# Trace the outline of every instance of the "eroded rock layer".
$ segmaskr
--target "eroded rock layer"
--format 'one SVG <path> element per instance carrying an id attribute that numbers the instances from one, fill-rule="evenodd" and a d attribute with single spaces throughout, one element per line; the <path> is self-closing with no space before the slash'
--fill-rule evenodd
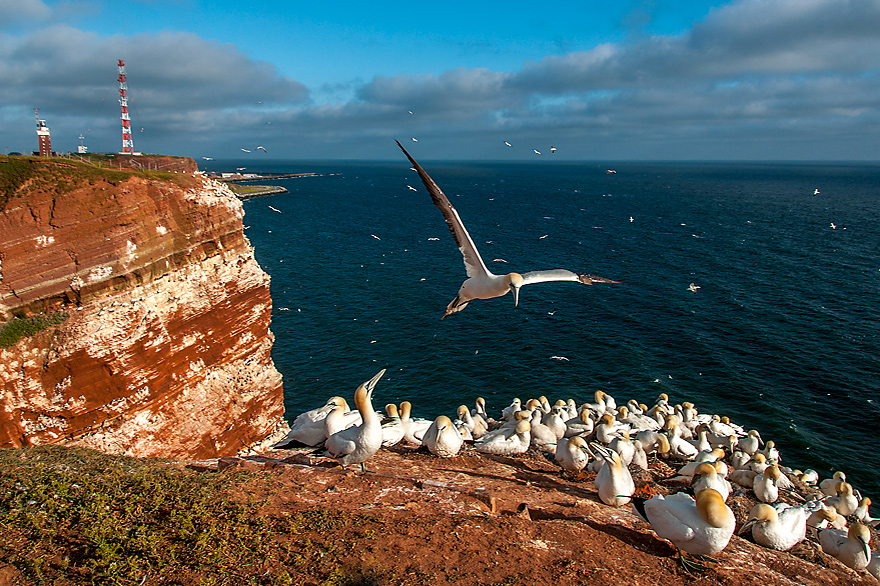
<path id="1" fill-rule="evenodd" d="M 272 362 L 271 303 L 268 275 L 258 266 L 243 232 L 241 202 L 222 184 L 196 177 L 171 182 L 136 174 L 120 180 L 91 180 L 62 192 L 31 182 L 21 187 L 0 212 L 0 319 L 61 310 L 68 319 L 0 351 L 0 447 L 67 442 L 137 456 L 200 458 L 233 454 L 284 433 L 282 381 Z"/>

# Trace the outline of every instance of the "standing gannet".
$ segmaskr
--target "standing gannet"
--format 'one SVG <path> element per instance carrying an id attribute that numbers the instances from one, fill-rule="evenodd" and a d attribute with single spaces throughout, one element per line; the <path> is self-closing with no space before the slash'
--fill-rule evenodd
<path id="1" fill-rule="evenodd" d="M 581 436 L 589 435 L 594 430 L 594 423 L 591 417 L 590 410 L 584 407 L 579 413 L 578 417 L 570 420 L 566 421 L 566 430 L 564 434 L 564 437 L 568 438 L 580 435 Z"/>
<path id="2" fill-rule="evenodd" d="M 838 529 L 821 529 L 818 533 L 818 538 L 823 552 L 836 558 L 845 565 L 855 570 L 866 568 L 871 559 L 871 552 L 868 545 L 871 535 L 867 527 L 860 523 L 853 523 L 846 532 Z"/>
<path id="3" fill-rule="evenodd" d="M 875 519 L 870 516 L 869 509 L 872 502 L 869 497 L 864 497 L 860 502 L 853 514 L 859 522 L 863 523 L 863 524 L 875 527 L 880 523 L 880 519 Z"/>
<path id="4" fill-rule="evenodd" d="M 371 379 L 360 385 L 356 390 L 354 396 L 354 402 L 362 418 L 362 424 L 347 428 L 332 435 L 326 439 L 325 446 L 328 455 L 336 459 L 344 468 L 350 464 L 360 464 L 362 471 L 366 472 L 364 462 L 374 455 L 380 449 L 383 438 L 381 424 L 378 416 L 373 409 L 371 401 L 373 389 L 385 372 L 384 368 Z"/>
<path id="5" fill-rule="evenodd" d="M 775 550 L 786 551 L 805 539 L 806 533 L 807 511 L 801 507 L 791 506 L 785 503 L 779 503 L 775 507 L 764 503 L 760 503 L 751 508 L 747 522 L 743 525 L 741 533 L 751 528 L 752 536 L 758 544 Z"/>
<path id="6" fill-rule="evenodd" d="M 624 466 L 619 454 L 601 444 L 593 442 L 589 449 L 597 459 L 601 459 L 603 463 L 594 481 L 600 500 L 606 504 L 617 507 L 625 505 L 629 503 L 635 490 L 633 479 L 628 469 Z"/>
<path id="7" fill-rule="evenodd" d="M 447 458 L 455 456 L 459 453 L 464 441 L 459 431 L 453 424 L 449 417 L 440 414 L 432 423 L 426 431 L 422 439 L 422 443 L 426 446 L 431 453 L 439 457 Z"/>
<path id="8" fill-rule="evenodd" d="M 586 448 L 586 442 L 581 436 L 576 436 L 569 438 L 562 438 L 558 440 L 555 456 L 555 461 L 562 467 L 564 472 L 572 476 L 577 476 L 587 465 L 589 458 Z"/>
<path id="9" fill-rule="evenodd" d="M 530 424 L 528 418 L 518 421 L 514 429 L 509 429 L 504 433 L 491 436 L 486 435 L 474 444 L 474 449 L 479 452 L 500 455 L 510 455 L 524 453 L 528 450 L 530 442 Z"/>
<path id="10" fill-rule="evenodd" d="M 329 399 L 324 406 L 301 413 L 295 419 L 287 436 L 279 442 L 273 445 L 273 448 L 283 448 L 296 443 L 315 447 L 326 439 L 324 431 L 324 420 L 331 411 L 338 405 L 342 406 L 344 411 L 348 411 L 348 404 L 342 397 L 334 396 Z"/>
<path id="11" fill-rule="evenodd" d="M 717 492 L 711 489 L 700 492 L 696 499 L 685 493 L 676 493 L 666 497 L 656 496 L 648 500 L 637 498 L 633 498 L 633 508 L 637 515 L 649 523 L 658 537 L 668 540 L 678 548 L 680 562 L 685 565 L 684 559 L 681 555 L 682 551 L 699 556 L 711 556 L 724 549 L 733 533 L 736 521 L 732 511 Z"/>
<path id="12" fill-rule="evenodd" d="M 502 296 L 512 291 L 517 307 L 520 288 L 527 284 L 556 281 L 571 281 L 590 285 L 595 282 L 616 283 L 616 281 L 584 273 L 578 273 L 564 269 L 533 271 L 520 274 L 515 272 L 504 275 L 496 275 L 489 271 L 454 207 L 433 180 L 397 141 L 398 145 L 416 170 L 431 196 L 434 203 L 442 213 L 451 232 L 463 256 L 468 279 L 463 282 L 457 296 L 449 304 L 442 318 L 463 310 L 469 302 L 475 299 L 489 299 Z"/>
<path id="13" fill-rule="evenodd" d="M 737 449 L 751 456 L 757 452 L 762 442 L 759 432 L 756 430 L 749 430 L 747 437 L 740 439 L 737 444 Z"/>

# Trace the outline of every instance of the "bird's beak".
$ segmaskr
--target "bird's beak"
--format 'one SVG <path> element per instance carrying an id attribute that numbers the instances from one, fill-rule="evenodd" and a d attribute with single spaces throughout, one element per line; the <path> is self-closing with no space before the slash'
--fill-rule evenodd
<path id="1" fill-rule="evenodd" d="M 378 373 L 371 379 L 365 383 L 365 387 L 370 398 L 373 390 L 378 382 L 385 373 L 387 369 L 383 369 Z"/>
<path id="2" fill-rule="evenodd" d="M 518 306 L 519 291 L 519 287 L 514 284 L 510 284 L 510 288 L 513 293 L 515 303 L 515 307 Z"/>

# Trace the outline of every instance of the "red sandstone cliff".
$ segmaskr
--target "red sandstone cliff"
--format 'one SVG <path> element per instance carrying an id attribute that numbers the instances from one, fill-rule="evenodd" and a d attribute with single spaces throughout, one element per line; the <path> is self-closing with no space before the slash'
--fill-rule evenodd
<path id="1" fill-rule="evenodd" d="M 63 161 L 11 161 L 0 161 L 16 168 L 12 181 L 7 177 L 0 215 L 0 322 L 40 312 L 62 311 L 69 316 L 64 322 L 0 350 L 0 447 L 53 443 L 76 444 L 129 455 L 199 458 L 233 454 L 284 430 L 281 377 L 271 361 L 269 278 L 256 263 L 243 232 L 241 203 L 223 184 L 193 176 L 131 171 L 103 171 Z"/>

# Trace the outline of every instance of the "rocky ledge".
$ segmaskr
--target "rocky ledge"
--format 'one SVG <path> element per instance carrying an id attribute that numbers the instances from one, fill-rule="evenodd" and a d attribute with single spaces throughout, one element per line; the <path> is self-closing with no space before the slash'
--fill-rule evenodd
<path id="1" fill-rule="evenodd" d="M 284 434 L 282 380 L 272 361 L 271 304 L 268 275 L 258 266 L 242 230 L 243 204 L 224 184 L 191 175 L 129 170 L 101 170 L 83 164 L 50 160 L 0 158 L 0 293 L 0 328 L 44 314 L 55 316 L 55 324 L 32 335 L 9 341 L 0 350 L 0 447 L 14 447 L 54 443 L 84 446 L 126 455 L 201 458 L 233 454 Z"/>

